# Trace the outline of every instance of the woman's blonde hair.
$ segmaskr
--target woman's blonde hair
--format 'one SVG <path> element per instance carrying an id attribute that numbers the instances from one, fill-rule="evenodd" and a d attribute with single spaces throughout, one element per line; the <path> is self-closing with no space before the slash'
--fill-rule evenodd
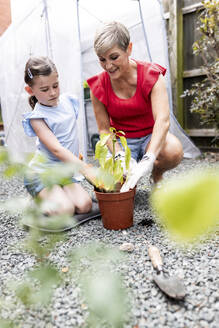
<path id="1" fill-rule="evenodd" d="M 101 28 L 97 30 L 94 40 L 94 47 L 95 51 L 98 56 L 103 54 L 110 49 L 115 46 L 118 46 L 121 50 L 126 51 L 130 42 L 130 35 L 128 29 L 121 23 L 114 21 L 113 22 L 105 23 Z"/>

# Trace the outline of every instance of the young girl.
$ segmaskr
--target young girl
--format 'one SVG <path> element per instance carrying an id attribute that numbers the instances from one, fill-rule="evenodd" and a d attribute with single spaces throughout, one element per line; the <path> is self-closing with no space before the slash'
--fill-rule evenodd
<path id="1" fill-rule="evenodd" d="M 93 170 L 85 163 L 78 158 L 79 152 L 79 148 L 76 122 L 78 114 L 78 101 L 74 97 L 67 95 L 60 95 L 58 75 L 56 67 L 52 61 L 46 57 L 31 57 L 26 64 L 24 80 L 27 85 L 25 89 L 30 96 L 29 103 L 34 111 L 24 114 L 24 120 L 22 121 L 25 133 L 29 136 L 37 136 L 37 149 L 35 154 L 29 165 L 37 173 L 32 179 L 25 178 L 24 183 L 29 193 L 34 197 L 38 197 L 42 200 L 46 200 L 51 204 L 56 205 L 46 210 L 46 214 L 63 214 L 86 213 L 90 211 L 92 206 L 92 201 L 88 194 L 79 183 L 79 177 L 75 175 L 72 179 L 72 183 L 64 186 L 58 185 L 54 185 L 51 190 L 44 186 L 38 173 L 42 173 L 45 169 L 61 162 L 68 162 L 80 165 L 80 172 L 88 178 L 92 175 Z M 39 155 L 46 157 L 46 162 L 39 163 Z"/>

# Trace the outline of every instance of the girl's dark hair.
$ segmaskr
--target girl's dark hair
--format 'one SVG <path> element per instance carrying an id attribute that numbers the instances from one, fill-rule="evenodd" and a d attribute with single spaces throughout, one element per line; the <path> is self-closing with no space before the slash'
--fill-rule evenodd
<path id="1" fill-rule="evenodd" d="M 47 76 L 49 75 L 53 72 L 57 72 L 57 70 L 55 64 L 47 57 L 31 57 L 27 62 L 25 67 L 24 78 L 25 83 L 31 87 L 34 85 L 34 77 L 42 75 Z M 35 96 L 30 96 L 29 99 L 29 103 L 32 108 L 34 108 L 36 103 L 37 103 L 37 100 Z"/>

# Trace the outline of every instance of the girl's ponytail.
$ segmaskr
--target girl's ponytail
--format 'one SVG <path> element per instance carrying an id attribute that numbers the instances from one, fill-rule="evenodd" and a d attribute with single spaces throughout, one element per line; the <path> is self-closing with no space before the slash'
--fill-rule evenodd
<path id="1" fill-rule="evenodd" d="M 35 96 L 30 96 L 28 100 L 29 100 L 29 103 L 32 108 L 33 110 L 34 108 L 36 103 L 38 102 Z"/>

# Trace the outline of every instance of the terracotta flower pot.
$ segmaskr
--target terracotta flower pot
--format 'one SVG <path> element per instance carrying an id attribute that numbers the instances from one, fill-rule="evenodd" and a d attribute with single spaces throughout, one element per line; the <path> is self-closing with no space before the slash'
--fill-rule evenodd
<path id="1" fill-rule="evenodd" d="M 106 229 L 113 230 L 125 229 L 131 227 L 133 224 L 134 200 L 136 188 L 123 193 L 118 192 L 112 193 L 106 193 L 95 191 L 97 200 L 98 200 L 100 210 L 102 218 L 103 225 Z"/>

